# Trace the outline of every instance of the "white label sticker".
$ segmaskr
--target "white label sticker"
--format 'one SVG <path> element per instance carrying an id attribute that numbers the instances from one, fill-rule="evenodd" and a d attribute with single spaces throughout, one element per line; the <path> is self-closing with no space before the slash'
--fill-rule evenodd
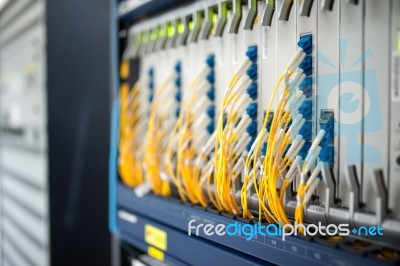
<path id="1" fill-rule="evenodd" d="M 130 213 L 120 210 L 118 212 L 118 217 L 121 219 L 131 223 L 137 223 L 137 217 L 134 215 Z"/>
<path id="2" fill-rule="evenodd" d="M 392 102 L 400 102 L 400 52 L 393 52 L 392 59 Z"/>

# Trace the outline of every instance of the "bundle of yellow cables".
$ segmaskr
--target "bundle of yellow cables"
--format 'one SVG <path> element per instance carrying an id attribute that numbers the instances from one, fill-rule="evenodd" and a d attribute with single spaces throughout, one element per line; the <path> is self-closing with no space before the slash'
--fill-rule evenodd
<path id="1" fill-rule="evenodd" d="M 195 164 L 195 160 L 200 157 L 204 159 L 205 153 L 201 153 L 200 148 L 205 144 L 204 139 L 209 138 L 209 133 L 205 131 L 205 121 L 207 121 L 207 116 L 204 110 L 208 101 L 205 92 L 213 86 L 213 80 L 207 80 L 206 78 L 213 74 L 213 56 L 210 55 L 205 66 L 201 68 L 199 72 L 188 86 L 188 92 L 181 104 L 179 116 L 168 142 L 168 147 L 166 153 L 166 171 L 174 183 L 182 200 L 186 201 L 188 200 L 193 203 L 199 203 L 204 206 L 208 205 L 204 194 L 200 178 L 201 169 Z"/>
<path id="2" fill-rule="evenodd" d="M 127 79 L 129 76 L 129 61 L 123 61 L 121 65 L 121 79 L 122 79 L 120 91 L 120 102 L 121 106 L 120 111 L 119 134 L 119 155 L 118 166 L 120 177 L 125 184 L 130 187 L 134 187 L 142 183 L 144 179 L 143 164 L 143 137 L 147 122 L 146 105 L 142 102 L 140 102 L 140 95 L 146 90 L 145 85 L 149 79 L 146 77 L 138 80 L 131 90 Z"/>
<path id="3" fill-rule="evenodd" d="M 165 157 L 167 146 L 167 142 L 175 124 L 176 120 L 175 111 L 178 106 L 174 98 L 175 93 L 178 89 L 175 80 L 180 76 L 179 71 L 174 70 L 169 74 L 167 76 L 162 84 L 156 89 L 153 101 L 151 105 L 147 134 L 145 144 L 144 166 L 146 171 L 146 179 L 149 183 L 154 193 L 158 195 L 167 196 L 171 195 L 170 182 L 170 178 L 166 172 Z"/>

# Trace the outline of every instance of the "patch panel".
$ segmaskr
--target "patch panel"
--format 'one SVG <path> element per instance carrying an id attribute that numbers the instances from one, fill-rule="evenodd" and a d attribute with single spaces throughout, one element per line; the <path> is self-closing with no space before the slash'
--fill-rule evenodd
<path id="1" fill-rule="evenodd" d="M 374 119 L 365 121 L 366 110 L 377 98 L 381 103 L 389 101 L 368 94 L 373 75 L 365 66 L 377 66 L 389 61 L 386 55 L 366 63 L 372 56 L 367 43 L 376 51 L 377 43 L 370 38 L 377 28 L 385 27 L 385 31 L 380 32 L 384 43 L 390 39 L 383 36 L 389 29 L 389 25 L 376 23 L 372 28 L 365 27 L 374 21 L 370 12 L 375 4 L 366 0 L 356 3 L 333 1 L 250 1 L 247 5 L 238 0 L 226 1 L 199 1 L 179 10 L 179 23 L 190 23 L 187 43 L 176 41 L 173 47 L 165 47 L 166 62 L 177 59 L 183 62 L 178 84 L 182 91 L 175 95 L 180 104 L 177 121 L 168 145 L 167 166 L 163 173 L 173 191 L 171 195 L 204 210 L 247 223 L 263 222 L 273 224 L 332 224 L 347 223 L 353 227 L 380 225 L 392 235 L 376 241 L 388 247 L 398 242 L 396 226 L 400 223 L 388 208 L 387 201 L 393 203 L 394 188 L 388 188 L 388 181 L 393 181 L 393 175 L 388 176 L 385 163 L 379 162 L 373 167 L 363 160 L 367 154 L 373 155 L 364 144 L 381 142 L 367 135 L 366 128 L 377 120 L 375 109 L 371 109 Z M 203 82 L 193 86 L 203 93 L 199 99 L 188 101 L 193 94 L 192 85 L 204 63 L 212 70 L 202 75 Z M 177 17 L 170 14 L 150 25 L 158 25 L 174 21 Z M 377 84 L 384 87 L 388 80 L 387 74 L 379 76 Z M 377 12 L 380 18 L 390 4 L 385 3 Z M 352 250 L 357 244 L 343 244 L 344 249 Z M 165 66 L 155 65 L 155 73 L 159 73 Z M 152 53 L 142 55 L 144 62 L 152 57 Z M 374 238 L 360 237 L 364 240 L 374 242 Z M 387 103 L 385 112 L 395 105 Z M 349 241 L 353 236 L 336 241 Z M 381 130 L 375 134 L 388 135 Z M 364 8 L 369 18 L 363 17 Z M 367 167 L 371 176 L 365 176 Z M 352 55 L 347 60 L 346 51 Z M 365 193 L 367 182 L 370 189 Z M 389 147 L 384 143 L 382 150 Z M 390 91 L 385 91 L 384 98 Z M 388 16 L 385 21 L 393 19 Z"/>

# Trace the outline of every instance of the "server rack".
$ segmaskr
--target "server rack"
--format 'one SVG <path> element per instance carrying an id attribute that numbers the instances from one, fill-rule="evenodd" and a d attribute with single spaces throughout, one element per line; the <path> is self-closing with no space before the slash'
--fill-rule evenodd
<path id="1" fill-rule="evenodd" d="M 256 224 L 256 220 L 245 220 L 238 216 L 232 215 L 217 211 L 212 208 L 204 208 L 191 204 L 183 203 L 179 200 L 164 198 L 150 194 L 138 199 L 132 190 L 124 186 L 118 179 L 117 166 L 117 153 L 116 140 L 118 133 L 118 113 L 119 109 L 118 94 L 118 71 L 119 59 L 122 54 L 121 48 L 125 46 L 126 39 L 121 38 L 117 41 L 117 31 L 115 31 L 113 55 L 114 94 L 110 165 L 110 215 L 109 220 L 110 230 L 116 237 L 117 242 L 130 244 L 162 263 L 176 265 L 202 265 L 206 263 L 219 264 L 229 263 L 254 265 L 265 264 L 291 265 L 297 263 L 306 263 L 312 265 L 364 265 L 399 264 L 398 259 L 381 260 L 378 252 L 384 248 L 380 243 L 381 240 L 366 244 L 362 249 L 354 250 L 349 246 L 358 239 L 344 239 L 338 242 L 334 242 L 318 237 L 290 237 L 285 241 L 272 237 L 267 236 L 247 242 L 242 237 L 211 237 L 203 235 L 198 237 L 188 236 L 188 223 L 194 216 L 210 223 L 219 223 L 228 224 L 232 222 Z M 129 27 L 145 15 L 151 16 L 159 12 L 159 2 L 149 2 L 122 15 L 114 8 L 114 28 L 126 33 Z M 146 229 L 149 225 L 162 231 L 165 238 L 161 244 L 149 241 L 146 236 Z M 167 4 L 170 9 L 177 7 L 187 1 L 171 1 Z M 131 62 L 131 66 L 138 66 L 137 62 Z M 340 7 L 336 5 L 336 13 Z M 359 2 L 364 5 L 364 0 Z M 327 24 L 331 23 L 328 19 Z"/>

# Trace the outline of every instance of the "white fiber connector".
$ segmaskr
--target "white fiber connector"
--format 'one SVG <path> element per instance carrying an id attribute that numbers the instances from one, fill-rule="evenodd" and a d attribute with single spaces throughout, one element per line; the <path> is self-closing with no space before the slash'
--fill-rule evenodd
<path id="1" fill-rule="evenodd" d="M 308 185 L 311 185 L 312 182 L 314 182 L 314 180 L 318 178 L 318 174 L 319 175 L 321 171 L 323 166 L 322 162 L 319 162 L 314 170 L 313 170 L 309 179 L 307 182 Z"/>
<path id="2" fill-rule="evenodd" d="M 240 120 L 240 121 L 237 125 L 234 130 L 237 135 L 241 135 L 245 129 L 249 126 L 251 122 L 251 118 L 246 114 L 243 114 Z"/>
<path id="3" fill-rule="evenodd" d="M 307 156 L 305 161 L 306 165 L 305 168 L 305 172 L 307 172 L 314 167 L 315 164 L 321 150 L 321 147 L 319 146 L 314 150 L 310 150 Z"/>
<path id="4" fill-rule="evenodd" d="M 297 156 L 295 160 L 292 163 L 291 168 L 290 166 L 289 170 L 286 175 L 286 179 L 287 177 L 291 183 L 293 181 L 295 176 L 296 176 L 297 171 L 297 167 L 301 162 L 302 158 L 299 156 Z"/>
<path id="5" fill-rule="evenodd" d="M 294 126 L 296 127 L 293 127 L 291 134 L 291 138 L 292 138 L 298 134 L 301 128 L 302 128 L 306 121 L 304 118 L 301 118 L 301 119 L 297 125 Z"/>
<path id="6" fill-rule="evenodd" d="M 215 130 L 210 137 L 208 139 L 206 143 L 201 150 L 201 153 L 204 154 L 209 154 L 214 147 L 215 143 L 215 140 L 216 132 Z"/>
<path id="7" fill-rule="evenodd" d="M 313 181 L 305 195 L 304 194 L 303 202 L 308 203 L 309 199 L 310 200 L 313 193 L 318 185 L 320 181 L 320 179 L 318 178 Z"/>
<path id="8" fill-rule="evenodd" d="M 209 124 L 211 120 L 209 116 L 205 113 L 203 113 L 196 119 L 195 119 L 191 126 L 194 132 L 198 132 L 203 129 Z"/>
<path id="9" fill-rule="evenodd" d="M 195 134 L 195 137 L 193 139 L 193 146 L 197 149 L 195 150 L 200 150 L 201 148 L 207 140 L 209 136 L 209 133 L 205 130 L 201 130 L 201 133 L 199 134 Z"/>
<path id="10" fill-rule="evenodd" d="M 289 62 L 289 63 L 286 68 L 287 69 L 293 71 L 295 71 L 299 65 L 306 55 L 303 51 L 303 49 L 302 48 L 298 48 L 297 50 Z"/>
<path id="11" fill-rule="evenodd" d="M 237 102 L 237 103 L 231 106 L 231 112 L 235 112 L 240 114 L 244 112 L 248 105 L 254 101 L 248 96 L 250 95 L 246 94 L 242 94 L 242 95 Z"/>
<path id="12" fill-rule="evenodd" d="M 294 104 L 292 111 L 294 112 L 291 114 L 295 114 L 298 110 L 305 100 L 306 96 L 304 95 L 302 95 L 295 105 Z"/>
<path id="13" fill-rule="evenodd" d="M 231 92 L 231 94 L 235 94 L 240 95 L 245 93 L 245 91 L 250 85 L 252 81 L 251 80 L 247 75 L 245 75 L 241 77 L 234 87 Z"/>
<path id="14" fill-rule="evenodd" d="M 210 105 L 210 102 L 208 98 L 206 97 L 201 97 L 194 105 L 191 111 L 193 112 L 191 113 L 203 113 L 208 106 Z"/>
<path id="15" fill-rule="evenodd" d="M 292 143 L 292 144 L 286 154 L 286 156 L 290 158 L 295 150 L 296 150 L 297 146 L 298 146 L 303 138 L 301 135 L 296 135 L 296 136 L 293 142 Z"/>
<path id="16" fill-rule="evenodd" d="M 194 89 L 200 82 L 204 80 L 211 70 L 209 67 L 210 66 L 205 65 L 197 74 L 195 78 L 189 85 L 189 89 Z"/>
<path id="17" fill-rule="evenodd" d="M 321 129 L 314 140 L 310 148 L 310 151 L 314 151 L 319 145 L 323 138 L 326 132 L 325 130 Z"/>
<path id="18" fill-rule="evenodd" d="M 207 91 L 210 87 L 210 85 L 207 81 L 203 79 L 198 85 L 196 89 L 194 89 L 194 93 L 198 96 L 203 96 Z"/>
<path id="19" fill-rule="evenodd" d="M 269 134 L 266 130 L 264 132 L 262 131 L 258 134 L 256 139 L 253 143 L 249 152 L 250 155 L 251 153 L 251 159 L 255 158 L 254 157 L 254 154 L 253 154 L 256 147 L 258 143 L 260 138 L 261 138 L 260 145 L 261 143 L 260 147 L 262 147 L 265 142 L 267 141 Z"/>
<path id="20" fill-rule="evenodd" d="M 302 139 L 299 144 L 293 152 L 292 156 L 288 158 L 291 158 L 289 159 L 293 160 L 294 156 L 297 156 L 304 145 L 305 144 L 305 140 L 303 139 Z"/>
<path id="21" fill-rule="evenodd" d="M 292 114 L 296 113 L 298 109 L 301 105 L 305 98 L 304 94 L 303 96 L 303 91 L 299 90 L 297 90 L 295 94 L 292 95 L 287 104 L 287 110 L 291 112 Z"/>
<path id="22" fill-rule="evenodd" d="M 253 63 L 246 57 L 242 62 L 237 68 L 235 72 L 233 72 L 237 75 L 235 76 L 241 77 L 246 71 L 250 66 Z"/>
<path id="23" fill-rule="evenodd" d="M 246 146 L 251 140 L 251 138 L 246 132 L 240 139 L 236 144 L 234 147 L 234 150 L 235 154 L 239 154 L 242 153 Z"/>
<path id="24" fill-rule="evenodd" d="M 305 77 L 305 74 L 304 74 L 302 69 L 298 68 L 294 73 L 290 79 L 289 82 L 288 86 L 288 90 L 291 92 L 299 86 L 296 84 L 300 84 Z M 300 82 L 298 81 L 301 80 Z"/>

